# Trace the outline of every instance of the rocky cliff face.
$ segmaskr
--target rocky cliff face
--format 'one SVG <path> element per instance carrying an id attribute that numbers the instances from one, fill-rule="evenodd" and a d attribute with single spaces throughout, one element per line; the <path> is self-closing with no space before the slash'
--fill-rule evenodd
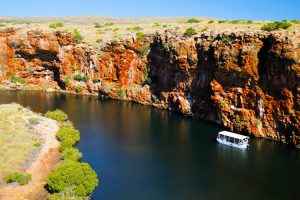
<path id="1" fill-rule="evenodd" d="M 8 30 L 0 33 L 0 77 L 3 86 L 16 88 L 22 87 L 23 81 L 27 85 L 48 89 L 64 90 L 75 93 L 104 95 L 112 98 L 133 101 L 174 111 L 199 118 L 213 121 L 218 123 L 230 130 L 258 137 L 262 137 L 293 144 L 300 144 L 300 48 L 297 36 L 278 33 L 242 33 L 220 34 L 205 34 L 192 38 L 188 38 L 167 32 L 140 38 L 132 38 L 121 41 L 115 41 L 104 45 L 100 50 L 96 50 L 85 44 L 76 44 L 71 34 L 59 32 L 51 33 L 43 33 L 36 31 L 29 32 L 24 36 L 13 30 Z"/>

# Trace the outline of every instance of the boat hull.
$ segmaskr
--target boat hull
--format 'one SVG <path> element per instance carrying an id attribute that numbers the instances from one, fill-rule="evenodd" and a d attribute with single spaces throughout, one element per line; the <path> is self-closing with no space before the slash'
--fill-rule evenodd
<path id="1" fill-rule="evenodd" d="M 230 146 L 241 149 L 247 149 L 249 145 L 246 143 L 242 144 L 238 144 L 234 143 L 219 139 L 220 138 L 217 138 L 217 142 L 221 144 L 223 144 L 229 146 Z"/>

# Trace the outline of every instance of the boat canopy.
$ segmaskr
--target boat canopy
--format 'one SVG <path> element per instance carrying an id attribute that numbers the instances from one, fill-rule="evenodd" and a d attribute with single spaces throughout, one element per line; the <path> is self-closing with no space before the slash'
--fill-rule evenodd
<path id="1" fill-rule="evenodd" d="M 232 138 L 241 139 L 239 140 L 249 139 L 249 137 L 247 136 L 242 135 L 227 131 L 223 131 L 219 132 L 219 135 L 227 136 Z"/>

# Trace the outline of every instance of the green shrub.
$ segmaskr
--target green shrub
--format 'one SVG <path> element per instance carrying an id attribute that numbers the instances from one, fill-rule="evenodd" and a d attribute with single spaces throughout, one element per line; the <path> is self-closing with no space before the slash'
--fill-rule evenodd
<path id="1" fill-rule="evenodd" d="M 64 77 L 63 81 L 65 85 L 66 87 L 67 85 L 67 87 L 71 85 L 71 78 L 69 76 L 65 76 L 67 77 Z"/>
<path id="2" fill-rule="evenodd" d="M 135 27 L 128 28 L 128 30 L 136 32 L 142 31 L 144 29 L 139 26 L 135 26 Z"/>
<path id="3" fill-rule="evenodd" d="M 62 22 L 54 22 L 49 24 L 49 28 L 53 28 L 54 29 L 64 27 L 64 23 Z"/>
<path id="4" fill-rule="evenodd" d="M 12 83 L 19 84 L 25 84 L 25 80 L 22 78 L 14 75 L 12 76 L 11 76 L 10 80 Z"/>
<path id="5" fill-rule="evenodd" d="M 226 23 L 228 21 L 226 20 L 219 20 L 218 23 L 223 24 L 221 23 Z"/>
<path id="6" fill-rule="evenodd" d="M 83 87 L 80 85 L 76 85 L 75 90 L 76 93 L 81 93 L 83 91 Z"/>
<path id="7" fill-rule="evenodd" d="M 36 142 L 32 145 L 36 148 L 37 148 L 41 146 L 42 145 L 41 142 L 37 141 L 34 141 Z"/>
<path id="8" fill-rule="evenodd" d="M 90 195 L 97 186 L 99 181 L 96 172 L 91 168 L 89 164 L 85 163 L 81 163 L 72 161 L 65 161 L 60 165 L 52 172 L 50 174 L 47 181 L 47 188 L 50 193 L 58 193 L 66 191 L 69 188 L 73 188 L 74 194 L 81 197 Z"/>
<path id="9" fill-rule="evenodd" d="M 233 20 L 228 23 L 235 24 L 239 24 L 240 22 L 240 20 Z"/>
<path id="10" fill-rule="evenodd" d="M 78 29 L 74 29 L 73 34 L 74 39 L 76 43 L 79 43 L 83 41 L 83 37 Z"/>
<path id="11" fill-rule="evenodd" d="M 214 20 L 210 20 L 209 22 L 208 20 L 208 24 L 211 24 L 215 22 Z"/>
<path id="12" fill-rule="evenodd" d="M 59 140 L 61 145 L 61 149 L 62 151 L 73 146 L 74 145 L 80 140 L 80 135 L 79 131 L 75 129 L 72 125 L 63 125 L 59 130 L 56 135 L 58 139 Z"/>
<path id="13" fill-rule="evenodd" d="M 201 22 L 201 21 L 195 18 L 191 18 L 189 19 L 188 19 L 186 23 L 197 23 Z"/>
<path id="14" fill-rule="evenodd" d="M 115 24 L 112 22 L 107 22 L 103 25 L 106 26 L 113 26 Z"/>
<path id="15" fill-rule="evenodd" d="M 290 22 L 296 24 L 300 24 L 300 20 L 294 19 L 295 20 L 290 20 Z"/>
<path id="16" fill-rule="evenodd" d="M 124 99 L 127 97 L 126 91 L 123 89 L 121 88 L 119 89 L 117 94 L 119 98 Z"/>
<path id="17" fill-rule="evenodd" d="M 137 48 L 139 55 L 143 57 L 144 56 L 146 56 L 149 52 L 151 47 L 149 46 L 151 45 L 142 45 L 141 47 Z"/>
<path id="18" fill-rule="evenodd" d="M 117 28 L 115 28 L 111 31 L 116 32 L 120 30 L 121 29 Z"/>
<path id="19" fill-rule="evenodd" d="M 233 20 L 229 21 L 229 23 L 234 24 L 251 24 L 254 22 L 252 20 L 238 19 L 237 20 Z"/>
<path id="20" fill-rule="evenodd" d="M 229 43 L 233 42 L 233 38 L 229 35 L 220 35 L 215 38 L 220 41 L 221 41 L 226 44 L 231 44 Z"/>
<path id="21" fill-rule="evenodd" d="M 152 27 L 160 27 L 162 25 L 158 22 L 155 22 Z"/>
<path id="22" fill-rule="evenodd" d="M 75 73 L 74 77 L 73 78 L 74 80 L 82 82 L 86 82 L 88 79 L 88 77 L 83 73 Z"/>
<path id="23" fill-rule="evenodd" d="M 57 109 L 53 111 L 49 111 L 44 115 L 48 118 L 55 120 L 59 122 L 64 122 L 68 120 L 68 118 L 67 114 L 62 111 L 58 109 Z"/>
<path id="24" fill-rule="evenodd" d="M 16 182 L 20 185 L 24 185 L 28 184 L 31 180 L 31 174 L 25 173 L 15 172 L 11 174 L 10 174 L 7 176 L 5 178 L 6 183 L 12 183 Z"/>
<path id="25" fill-rule="evenodd" d="M 96 22 L 95 24 L 94 22 L 94 27 L 97 28 L 101 28 L 102 27 L 100 23 Z"/>
<path id="26" fill-rule="evenodd" d="M 288 29 L 291 25 L 292 27 L 292 24 L 285 20 L 281 21 L 277 21 L 269 23 L 266 24 L 261 27 L 261 30 L 268 31 L 272 31 L 282 29 Z"/>
<path id="27" fill-rule="evenodd" d="M 187 29 L 186 30 L 184 34 L 184 36 L 190 37 L 197 34 L 197 31 L 193 28 L 191 27 Z"/>
<path id="28" fill-rule="evenodd" d="M 67 160 L 78 161 L 82 158 L 82 154 L 78 149 L 71 147 L 64 149 L 62 153 L 63 157 L 62 155 L 63 160 Z"/>
<path id="29" fill-rule="evenodd" d="M 228 104 L 227 105 L 226 99 L 225 101 L 224 99 L 220 101 L 219 106 L 220 104 L 221 109 L 225 109 L 226 108 Z"/>
<path id="30" fill-rule="evenodd" d="M 136 35 L 137 40 L 143 40 L 145 36 L 146 35 L 142 32 L 137 32 Z"/>

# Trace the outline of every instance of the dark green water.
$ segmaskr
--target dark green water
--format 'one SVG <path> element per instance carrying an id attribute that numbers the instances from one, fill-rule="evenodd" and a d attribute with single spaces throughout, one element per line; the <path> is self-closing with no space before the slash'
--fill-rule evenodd
<path id="1" fill-rule="evenodd" d="M 81 132 L 81 140 L 78 146 L 84 155 L 84 160 L 90 163 L 101 177 L 101 184 L 93 195 L 93 200 L 236 200 L 300 200 L 300 152 L 288 149 L 283 145 L 261 140 L 253 141 L 249 150 L 243 151 L 220 145 L 215 142 L 215 135 L 218 130 L 216 126 L 194 120 L 184 118 L 180 116 L 148 107 L 130 103 L 119 102 L 110 100 L 101 101 L 94 97 L 80 97 L 58 94 L 51 94 L 28 92 L 0 92 L 0 103 L 7 103 L 16 102 L 29 107 L 35 111 L 42 112 L 56 108 L 63 109 Z"/>

